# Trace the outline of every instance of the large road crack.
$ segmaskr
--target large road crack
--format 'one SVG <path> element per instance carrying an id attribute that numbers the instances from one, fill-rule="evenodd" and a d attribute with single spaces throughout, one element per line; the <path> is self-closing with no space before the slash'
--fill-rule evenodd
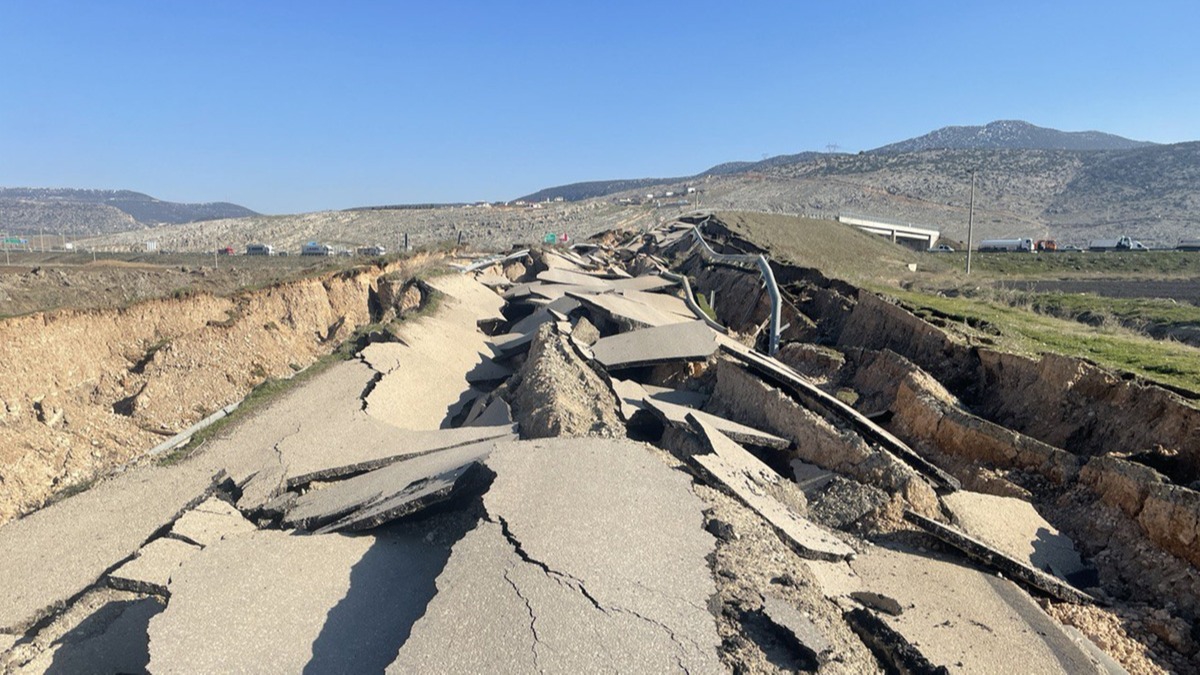
<path id="1" fill-rule="evenodd" d="M 548 564 L 531 556 L 512 532 L 504 517 L 495 516 L 504 536 L 521 560 L 542 570 L 546 576 L 579 593 L 596 609 L 605 615 L 624 614 L 661 629 L 677 647 L 674 657 L 680 668 L 685 674 L 690 672 L 683 660 L 683 655 L 691 651 L 671 627 L 655 619 L 648 617 L 628 608 L 614 606 L 610 607 L 604 605 L 588 591 L 582 580 L 568 573 L 551 568 Z M 505 578 L 524 601 L 525 599 L 509 577 L 506 569 Z M 696 651 L 703 651 L 693 638 L 686 639 Z M 532 617 L 534 612 L 526 599 L 526 603 Z M 535 631 L 535 644 L 537 638 Z"/>
<path id="2" fill-rule="evenodd" d="M 371 395 L 383 378 L 394 371 L 391 370 L 385 372 L 378 369 L 369 361 L 363 356 L 360 349 L 353 357 L 364 364 L 373 374 L 370 380 L 368 381 L 359 395 L 360 403 L 360 410 L 366 412 L 368 405 L 368 400 Z"/>

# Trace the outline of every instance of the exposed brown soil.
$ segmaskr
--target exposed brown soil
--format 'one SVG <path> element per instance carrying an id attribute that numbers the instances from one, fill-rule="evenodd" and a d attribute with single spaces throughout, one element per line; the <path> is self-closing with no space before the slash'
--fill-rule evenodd
<path id="1" fill-rule="evenodd" d="M 357 327 L 372 321 L 371 301 L 378 278 L 390 273 L 409 275 L 431 263 L 425 255 L 386 267 L 371 267 L 286 283 L 226 298 L 204 293 L 183 298 L 150 300 L 119 309 L 60 310 L 11 318 L 0 324 L 0 360 L 7 364 L 0 379 L 0 523 L 39 506 L 53 494 L 84 485 L 106 471 L 137 459 L 150 448 L 221 407 L 237 401 L 268 378 L 286 378 L 332 350 Z"/>
<path id="2" fill-rule="evenodd" d="M 1115 298 L 1168 298 L 1200 305 L 1200 280 L 1188 279 L 1139 280 L 1131 279 L 1093 279 L 1087 280 L 1063 279 L 1061 280 L 1041 280 L 1017 282 L 1007 281 L 1000 284 L 1004 287 L 1036 292 L 1086 293 Z"/>
<path id="3" fill-rule="evenodd" d="M 523 438 L 538 438 L 560 436 L 589 436 L 618 437 L 624 435 L 623 425 L 616 411 L 617 405 L 615 397 L 606 383 L 575 352 L 565 336 L 559 334 L 553 322 L 539 327 L 526 361 L 512 387 L 515 392 L 511 401 Z"/>

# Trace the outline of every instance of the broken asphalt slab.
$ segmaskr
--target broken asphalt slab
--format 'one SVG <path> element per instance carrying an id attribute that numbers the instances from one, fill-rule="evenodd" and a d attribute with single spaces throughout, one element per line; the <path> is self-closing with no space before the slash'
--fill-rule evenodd
<path id="1" fill-rule="evenodd" d="M 191 505 L 200 501 L 213 485 L 213 474 L 201 463 L 185 463 L 169 467 L 146 467 L 133 470 L 98 485 L 89 490 L 0 527 L 0 579 L 23 581 L 6 585 L 5 593 L 0 593 L 0 632 L 20 634 L 41 619 L 61 609 L 65 604 L 102 578 L 105 573 L 127 559 L 158 531 Z"/>
<path id="2" fill-rule="evenodd" d="M 694 454 L 690 459 L 743 502 L 766 520 L 791 548 L 804 557 L 831 560 L 839 560 L 853 556 L 856 551 L 835 535 L 803 517 L 774 497 L 772 493 L 781 489 L 781 477 L 735 442 L 691 412 L 687 420 L 713 454 Z"/>
<path id="3" fill-rule="evenodd" d="M 700 421 L 713 427 L 737 442 L 782 450 L 790 447 L 790 442 L 786 439 L 717 416 L 663 400 L 653 397 L 645 399 L 645 404 L 666 423 L 681 429 L 688 429 L 687 415 L 693 415 Z"/>
<path id="4" fill-rule="evenodd" d="M 246 519 L 236 508 L 224 501 L 215 497 L 211 497 L 192 509 L 185 513 L 172 525 L 170 536 L 202 547 L 210 545 L 227 536 L 256 529 L 255 525 Z"/>
<path id="5" fill-rule="evenodd" d="M 1069 581 L 1087 570 L 1074 546 L 1073 542 L 1042 517 L 1030 503 L 1021 499 L 971 492 L 963 490 L 943 497 L 942 501 L 958 526 L 967 534 L 1026 564 Z"/>
<path id="6" fill-rule="evenodd" d="M 412 673 L 515 673 L 544 671 L 538 660 L 534 618 L 525 598 L 518 592 L 513 579 L 515 569 L 522 569 L 523 563 L 496 523 L 482 522 L 454 546 L 451 556 L 437 581 L 437 591 L 420 620 L 413 626 L 411 634 L 387 669 L 388 674 L 405 675 Z M 524 581 L 526 585 L 542 581 L 535 577 Z"/>
<path id="7" fill-rule="evenodd" d="M 904 516 L 906 520 L 932 536 L 966 554 L 969 558 L 992 568 L 1022 584 L 1063 601 L 1081 604 L 1096 604 L 1097 600 L 1085 592 L 1075 588 L 1060 579 L 1030 565 L 965 533 L 910 511 L 906 510 Z"/>
<path id="8" fill-rule="evenodd" d="M 370 529 L 420 511 L 438 503 L 453 499 L 463 492 L 473 494 L 486 485 L 488 476 L 475 463 L 460 466 L 411 484 L 404 489 L 360 510 L 354 512 L 335 522 L 318 529 L 317 533 L 341 531 L 350 532 Z"/>
<path id="9" fill-rule="evenodd" d="M 478 321 L 492 319 L 504 320 L 499 310 L 505 302 L 492 291 L 465 276 L 444 275 L 430 279 L 428 283 L 445 296 L 437 312 L 403 321 L 396 330 L 397 342 L 383 342 L 370 345 L 362 351 L 361 358 L 380 374 L 366 398 L 365 412 L 378 420 L 404 429 L 425 430 L 444 428 L 461 405 L 463 392 L 469 388 L 469 376 L 485 381 L 501 375 L 490 366 L 491 356 L 487 336 L 477 329 Z M 322 434 L 324 429 L 312 427 L 304 431 L 311 435 Z"/>
<path id="10" fill-rule="evenodd" d="M 471 444 L 435 452 L 396 462 L 388 466 L 311 490 L 297 497 L 282 519 L 283 526 L 314 530 L 340 519 L 356 520 L 352 517 L 359 512 L 368 511 L 382 504 L 389 504 L 396 510 L 403 504 L 411 504 L 415 508 L 436 501 L 432 493 L 422 492 L 419 488 L 436 478 L 445 477 L 445 497 L 467 465 L 482 460 L 491 450 L 493 442 Z"/>
<path id="11" fill-rule="evenodd" d="M 854 593 L 868 592 L 895 601 L 902 611 L 891 617 L 859 608 L 857 617 L 871 617 L 903 638 L 904 642 L 935 666 L 948 666 L 964 672 L 1051 672 L 1096 673 L 1095 663 L 1025 591 L 1011 581 L 957 562 L 950 556 L 915 552 L 902 548 L 871 547 L 848 563 L 806 562 L 824 593 L 830 598 L 848 598 Z M 858 622 L 850 622 L 862 636 Z M 884 642 L 895 641 L 883 634 Z M 870 645 L 872 638 L 867 634 L 864 638 Z"/>
<path id="12" fill-rule="evenodd" d="M 445 562 L 447 552 L 416 535 L 360 536 L 328 535 L 293 536 L 283 532 L 264 530 L 225 539 L 199 553 L 175 573 L 170 585 L 171 600 L 167 608 L 149 623 L 151 673 L 313 672 L 380 672 L 390 663 L 434 591 L 433 581 Z"/>
<path id="13" fill-rule="evenodd" d="M 640 296 L 652 296 L 657 294 L 637 294 L 633 297 L 614 293 L 593 294 L 577 293 L 567 293 L 568 297 L 573 297 L 592 310 L 601 312 L 617 323 L 631 325 L 637 327 L 652 327 L 693 321 L 698 318 L 690 313 L 683 315 L 673 312 L 665 312 L 643 301 Z M 679 300 L 682 306 L 686 309 L 686 304 Z"/>
<path id="14" fill-rule="evenodd" d="M 469 416 L 463 426 L 479 427 L 498 426 L 511 426 L 514 422 L 510 405 L 502 398 L 497 396 L 476 414 Z"/>
<path id="15" fill-rule="evenodd" d="M 862 631 L 862 624 L 847 613 L 847 619 L 874 651 L 874 640 L 893 645 L 906 645 L 936 667 L 950 667 L 970 673 L 1096 673 L 1097 665 L 1029 595 L 1013 582 L 962 564 L 947 556 L 874 546 L 847 563 L 806 562 L 824 593 L 831 598 L 847 598 L 857 592 L 870 592 L 898 603 L 902 613 L 891 617 L 861 608 L 852 611 L 880 628 L 871 630 L 875 637 Z"/>
<path id="16" fill-rule="evenodd" d="M 822 631 L 811 619 L 790 603 L 773 595 L 764 596 L 763 613 L 789 640 L 795 650 L 801 653 L 816 668 L 828 661 L 833 654 L 833 647 Z"/>
<path id="17" fill-rule="evenodd" d="M 496 477 L 484 497 L 487 519 L 456 545 L 432 601 L 388 672 L 462 672 L 591 671 L 601 663 L 622 672 L 721 672 L 715 623 L 705 604 L 715 589 L 705 558 L 713 551 L 714 540 L 703 528 L 702 505 L 689 489 L 687 476 L 668 467 L 644 446 L 630 441 L 581 438 L 500 443 L 486 462 Z"/>
<path id="18" fill-rule="evenodd" d="M 59 635 L 47 649 L 19 667 L 9 662 L 7 672 L 16 675 L 39 673 L 144 673 L 149 659 L 147 627 L 151 618 L 163 610 L 163 604 L 156 598 L 110 591 L 117 598 L 103 604 L 76 622 L 63 634 Z M 0 642 L 0 653 L 5 646 Z"/>
<path id="19" fill-rule="evenodd" d="M 281 463 L 285 468 L 286 487 L 290 488 L 315 480 L 336 478 L 375 469 L 405 458 L 487 440 L 510 439 L 516 437 L 516 428 L 512 425 L 489 427 L 482 426 L 422 431 L 403 430 L 364 416 L 356 420 L 324 430 L 312 436 L 293 435 L 278 444 L 278 451 Z"/>
<path id="20" fill-rule="evenodd" d="M 607 368 L 616 369 L 675 362 L 704 361 L 718 349 L 716 334 L 702 321 L 687 322 L 631 331 L 599 339 L 591 347 L 596 361 Z"/>
<path id="21" fill-rule="evenodd" d="M 642 384 L 632 380 L 626 380 L 610 377 L 612 387 L 620 405 L 622 414 L 628 422 L 638 411 L 649 410 L 645 400 L 652 398 L 658 401 L 694 409 L 699 409 L 708 400 L 708 396 L 702 393 L 685 390 L 668 388 Z"/>
<path id="22" fill-rule="evenodd" d="M 538 274 L 537 279 L 544 282 L 589 288 L 602 289 L 610 288 L 609 282 L 596 276 L 570 270 L 558 268 L 552 268 Z"/>
<path id="23" fill-rule="evenodd" d="M 113 588 L 134 592 L 166 595 L 170 578 L 182 564 L 201 550 L 200 546 L 167 537 L 153 540 L 137 552 L 137 556 L 109 574 L 109 583 Z"/>

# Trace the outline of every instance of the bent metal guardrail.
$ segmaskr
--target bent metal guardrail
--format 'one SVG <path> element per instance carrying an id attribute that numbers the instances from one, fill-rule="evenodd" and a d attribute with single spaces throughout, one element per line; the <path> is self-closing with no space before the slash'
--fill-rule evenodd
<path id="1" fill-rule="evenodd" d="M 774 356 L 778 350 L 780 341 L 781 296 L 768 260 L 765 255 L 731 254 L 725 254 L 717 253 L 705 240 L 699 228 L 708 219 L 693 227 L 691 232 L 700 247 L 701 255 L 706 262 L 739 265 L 751 263 L 756 264 L 761 274 L 771 301 L 771 308 L 768 329 L 768 356 Z"/>

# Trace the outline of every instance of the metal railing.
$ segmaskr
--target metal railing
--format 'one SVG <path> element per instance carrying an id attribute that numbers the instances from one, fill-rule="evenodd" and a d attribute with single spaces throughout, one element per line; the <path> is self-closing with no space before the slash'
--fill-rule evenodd
<path id="1" fill-rule="evenodd" d="M 771 301 L 771 308 L 768 326 L 768 355 L 773 356 L 777 353 L 780 341 L 781 295 L 766 255 L 732 254 L 722 254 L 715 251 L 704 238 L 699 228 L 708 219 L 693 227 L 691 232 L 700 247 L 701 256 L 706 262 L 738 265 L 751 263 L 757 265 Z"/>

